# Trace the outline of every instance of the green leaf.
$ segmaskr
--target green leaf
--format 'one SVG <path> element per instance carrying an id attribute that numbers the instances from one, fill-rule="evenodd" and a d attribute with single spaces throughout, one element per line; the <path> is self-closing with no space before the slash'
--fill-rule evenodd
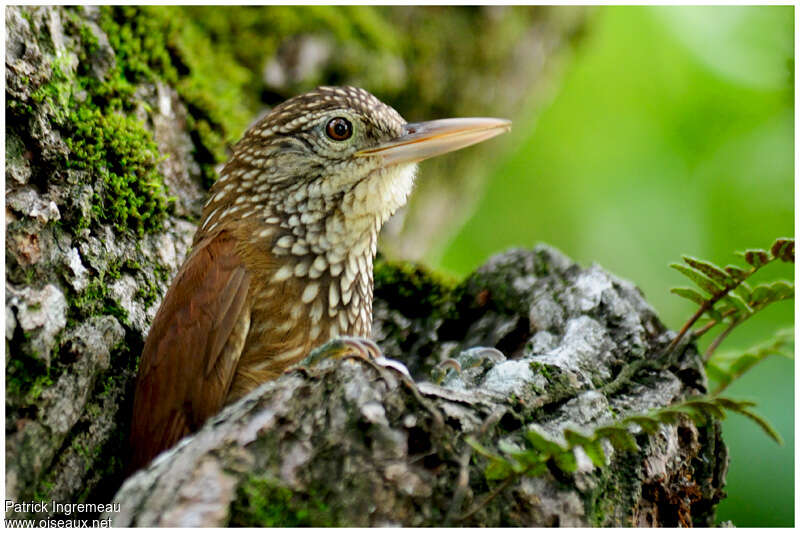
<path id="1" fill-rule="evenodd" d="M 772 283 L 771 287 L 775 294 L 777 294 L 781 300 L 786 299 L 794 299 L 795 289 L 794 284 L 788 281 L 784 280 L 779 280 Z"/>
<path id="2" fill-rule="evenodd" d="M 750 300 L 751 307 L 762 307 L 774 302 L 794 298 L 794 285 L 788 281 L 782 280 L 769 283 L 758 284 L 753 290 Z"/>
<path id="3" fill-rule="evenodd" d="M 735 400 L 724 397 L 715 397 L 715 402 L 722 407 L 728 410 L 736 412 L 740 412 L 756 405 L 754 402 L 746 400 Z"/>
<path id="4" fill-rule="evenodd" d="M 543 462 L 536 464 L 529 468 L 524 472 L 526 476 L 533 477 L 541 477 L 547 474 L 548 472 L 547 464 Z"/>
<path id="5" fill-rule="evenodd" d="M 490 451 L 482 445 L 475 439 L 471 436 L 465 437 L 465 442 L 479 453 L 491 459 L 495 459 L 500 457 L 498 455 Z"/>
<path id="6" fill-rule="evenodd" d="M 749 264 L 757 268 L 759 268 L 766 264 L 770 261 L 770 255 L 765 250 L 761 249 L 748 249 L 743 253 L 745 261 Z"/>
<path id="7" fill-rule="evenodd" d="M 689 288 L 679 287 L 674 288 L 670 288 L 670 292 L 690 300 L 695 303 L 699 305 L 704 305 L 706 301 L 706 297 L 705 297 L 693 289 Z"/>
<path id="8" fill-rule="evenodd" d="M 774 354 L 783 356 L 790 359 L 794 359 L 794 329 L 790 327 L 788 328 L 782 328 L 775 333 L 771 346 Z"/>
<path id="9" fill-rule="evenodd" d="M 752 288 L 746 282 L 742 281 L 733 291 L 742 298 L 746 302 L 750 302 L 752 295 Z"/>
<path id="10" fill-rule="evenodd" d="M 606 465 L 606 458 L 602 443 L 599 439 L 585 444 L 582 446 L 587 455 L 596 467 L 601 468 Z"/>
<path id="11" fill-rule="evenodd" d="M 591 436 L 587 435 L 581 433 L 576 430 L 570 429 L 564 429 L 564 437 L 569 445 L 573 447 L 580 445 L 584 445 L 588 444 L 592 442 Z"/>
<path id="12" fill-rule="evenodd" d="M 770 251 L 773 257 L 780 260 L 793 263 L 795 262 L 794 253 L 794 238 L 778 238 L 773 244 Z"/>
<path id="13" fill-rule="evenodd" d="M 742 281 L 749 277 L 750 272 L 744 270 L 737 266 L 731 265 L 725 266 L 725 271 L 734 279 L 738 281 Z"/>
<path id="14" fill-rule="evenodd" d="M 521 447 L 505 439 L 503 439 L 498 442 L 498 449 L 503 452 L 507 454 L 511 455 L 519 453 L 523 451 Z"/>
<path id="15" fill-rule="evenodd" d="M 671 425 L 676 425 L 680 421 L 681 411 L 679 410 L 673 410 L 669 408 L 665 408 L 665 409 L 655 412 L 654 415 L 662 424 Z"/>
<path id="16" fill-rule="evenodd" d="M 556 442 L 553 441 L 544 436 L 533 429 L 529 429 L 525 434 L 526 438 L 534 448 L 548 455 L 556 454 L 561 452 L 565 449 Z"/>
<path id="17" fill-rule="evenodd" d="M 754 287 L 749 304 L 753 307 L 758 307 L 768 304 L 776 296 L 772 290 L 770 284 L 761 284 Z"/>
<path id="18" fill-rule="evenodd" d="M 607 439 L 616 450 L 629 451 L 638 451 L 639 448 L 634 437 L 627 429 L 627 428 L 615 426 L 598 427 L 595 431 L 595 435 L 598 439 L 603 438 Z"/>
<path id="19" fill-rule="evenodd" d="M 515 462 L 520 465 L 520 470 L 523 470 L 535 464 L 546 461 L 551 455 L 549 454 L 544 454 L 532 449 L 520 451 L 511 454 L 511 456 Z"/>
<path id="20" fill-rule="evenodd" d="M 761 356 L 746 353 L 737 358 L 730 367 L 730 374 L 734 379 L 742 375 L 768 355 L 766 352 Z"/>
<path id="21" fill-rule="evenodd" d="M 730 304 L 739 311 L 744 314 L 748 315 L 753 313 L 753 311 L 741 297 L 734 292 L 729 292 L 723 299 L 723 301 Z"/>
<path id="22" fill-rule="evenodd" d="M 626 418 L 624 421 L 629 424 L 633 423 L 639 426 L 645 433 L 652 434 L 656 433 L 659 429 L 659 421 L 655 419 L 648 416 L 640 415 Z"/>
<path id="23" fill-rule="evenodd" d="M 793 358 L 793 330 L 789 328 L 777 331 L 771 341 L 754 346 L 744 353 L 732 352 L 716 353 L 707 364 L 707 373 L 709 378 L 719 382 L 715 394 L 727 387 L 733 380 L 738 378 L 764 359 L 771 355 L 779 355 L 784 357 Z"/>
<path id="24" fill-rule="evenodd" d="M 563 471 L 569 473 L 575 472 L 577 469 L 577 462 L 573 452 L 569 449 L 568 451 L 562 452 L 553 456 L 553 460 L 558 468 Z"/>
<path id="25" fill-rule="evenodd" d="M 703 426 L 707 424 L 708 418 L 705 413 L 701 410 L 695 407 L 681 406 L 681 412 L 688 416 L 692 420 L 695 425 L 699 426 Z"/>
<path id="26" fill-rule="evenodd" d="M 720 267 L 708 261 L 701 260 L 690 256 L 683 256 L 683 260 L 694 269 L 703 273 L 710 279 L 724 287 L 730 287 L 734 285 L 735 281 L 730 274 L 725 271 Z"/>
<path id="27" fill-rule="evenodd" d="M 505 479 L 512 475 L 514 472 L 511 465 L 508 461 L 501 458 L 497 458 L 490 461 L 484 471 L 484 475 L 487 480 L 498 480 Z"/>
<path id="28" fill-rule="evenodd" d="M 724 411 L 712 401 L 702 400 L 692 400 L 685 402 L 685 406 L 690 409 L 696 409 L 703 414 L 703 415 L 720 419 L 724 419 L 725 415 Z"/>
<path id="29" fill-rule="evenodd" d="M 681 264 L 675 263 L 668 265 L 686 276 L 699 286 L 702 289 L 714 297 L 724 290 L 723 287 L 718 286 L 717 284 L 701 272 Z"/>
<path id="30" fill-rule="evenodd" d="M 708 309 L 707 308 L 706 313 L 708 317 L 717 322 L 722 322 L 723 318 L 721 313 L 716 309 L 716 308 L 712 307 Z"/>

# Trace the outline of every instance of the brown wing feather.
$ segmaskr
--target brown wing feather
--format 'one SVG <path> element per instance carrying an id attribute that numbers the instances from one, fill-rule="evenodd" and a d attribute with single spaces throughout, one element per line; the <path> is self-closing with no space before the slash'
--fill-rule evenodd
<path id="1" fill-rule="evenodd" d="M 196 429 L 223 406 L 235 372 L 249 326 L 248 292 L 251 278 L 235 250 L 236 241 L 229 233 L 223 232 L 199 243 L 182 267 L 159 308 L 143 350 L 136 387 L 131 434 L 131 471 L 142 467 L 156 455 Z"/>

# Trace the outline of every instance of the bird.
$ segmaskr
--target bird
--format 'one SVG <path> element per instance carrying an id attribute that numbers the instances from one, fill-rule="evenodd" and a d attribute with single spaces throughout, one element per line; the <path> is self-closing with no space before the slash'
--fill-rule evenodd
<path id="1" fill-rule="evenodd" d="M 379 231 L 386 220 L 405 204 L 414 184 L 419 161 L 483 141 L 511 129 L 509 120 L 490 118 L 460 118 L 407 123 L 399 113 L 362 88 L 343 86 L 319 88 L 283 101 L 245 132 L 211 189 L 188 255 L 167 291 L 151 325 L 141 354 L 135 388 L 130 436 L 129 472 L 143 468 L 158 454 L 199 429 L 206 420 L 259 385 L 276 378 L 315 349 L 339 337 L 369 339 L 372 319 L 373 265 Z"/>

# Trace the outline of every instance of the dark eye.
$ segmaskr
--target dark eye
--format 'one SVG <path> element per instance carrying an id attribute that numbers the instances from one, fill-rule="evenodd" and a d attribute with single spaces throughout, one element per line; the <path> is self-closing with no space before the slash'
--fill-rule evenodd
<path id="1" fill-rule="evenodd" d="M 326 126 L 326 133 L 332 140 L 341 141 L 346 140 L 352 136 L 352 124 L 346 119 L 342 117 L 337 117 L 329 121 Z"/>

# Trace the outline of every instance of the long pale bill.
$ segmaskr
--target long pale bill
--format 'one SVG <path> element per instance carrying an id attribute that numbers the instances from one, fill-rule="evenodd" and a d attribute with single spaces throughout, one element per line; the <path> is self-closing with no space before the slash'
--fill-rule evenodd
<path id="1" fill-rule="evenodd" d="M 385 165 L 416 162 L 459 149 L 478 143 L 510 130 L 512 121 L 496 118 L 455 118 L 405 124 L 403 135 L 387 143 L 357 152 L 355 156 L 382 156 Z"/>

